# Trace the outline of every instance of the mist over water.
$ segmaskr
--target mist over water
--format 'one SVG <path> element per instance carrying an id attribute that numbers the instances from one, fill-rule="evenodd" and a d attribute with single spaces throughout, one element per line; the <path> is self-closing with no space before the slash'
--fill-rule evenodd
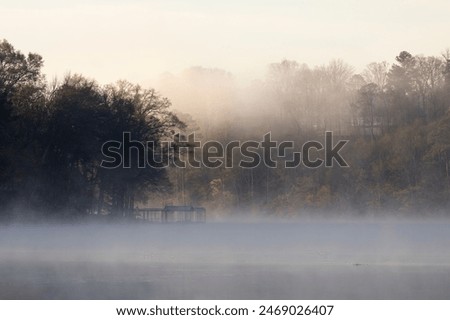
<path id="1" fill-rule="evenodd" d="M 450 222 L 441 220 L 425 221 L 303 221 L 250 222 L 209 222 L 205 224 L 107 224 L 49 225 L 12 225 L 0 227 L 0 298 L 5 299 L 450 299 Z"/>
<path id="2" fill-rule="evenodd" d="M 450 299 L 450 51 L 447 40 L 449 1 L 376 1 L 348 1 L 344 4 L 328 1 L 230 1 L 221 4 L 204 1 L 128 1 L 127 5 L 114 1 L 73 1 L 66 5 L 44 0 L 37 6 L 28 3 L 2 5 L 0 49 L 0 299 Z M 203 220 L 207 223 L 177 223 Z M 9 318 L 0 308 L 0 317 Z"/>

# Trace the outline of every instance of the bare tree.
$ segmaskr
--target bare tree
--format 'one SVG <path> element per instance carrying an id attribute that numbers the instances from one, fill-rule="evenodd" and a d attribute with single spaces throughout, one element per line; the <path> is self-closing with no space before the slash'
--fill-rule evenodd
<path id="1" fill-rule="evenodd" d="M 373 83 L 377 85 L 377 86 L 380 90 L 384 90 L 385 87 L 387 83 L 387 80 L 390 67 L 389 63 L 385 61 L 377 63 L 377 62 L 370 63 L 363 72 L 362 75 L 364 79 L 367 83 Z"/>

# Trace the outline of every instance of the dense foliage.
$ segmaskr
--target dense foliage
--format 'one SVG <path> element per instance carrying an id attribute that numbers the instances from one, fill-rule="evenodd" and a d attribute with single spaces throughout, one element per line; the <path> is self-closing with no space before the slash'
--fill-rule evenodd
<path id="1" fill-rule="evenodd" d="M 123 132 L 130 132 L 134 140 L 158 142 L 173 133 L 174 129 L 183 127 L 183 123 L 169 111 L 170 102 L 152 90 L 144 90 L 139 86 L 124 82 L 102 87 L 94 82 L 77 75 L 69 75 L 63 81 L 50 84 L 46 83 L 40 71 L 43 61 L 39 55 L 33 54 L 26 56 L 13 48 L 8 42 L 4 41 L 0 43 L 0 128 L 1 135 L 0 148 L 0 202 L 5 214 L 24 213 L 77 216 L 97 212 L 103 212 L 118 216 L 125 216 L 134 206 L 134 202 L 145 197 L 149 191 L 166 189 L 169 184 L 166 171 L 157 169 L 138 170 L 134 161 L 131 168 L 110 170 L 99 167 L 102 159 L 101 145 L 108 140 L 121 140 Z"/>
<path id="2" fill-rule="evenodd" d="M 75 217 L 96 213 L 124 216 L 139 203 L 157 206 L 156 201 L 202 204 L 217 212 L 249 212 L 291 215 L 318 210 L 345 212 L 387 211 L 426 212 L 444 211 L 449 208 L 450 192 L 450 56 L 428 57 L 401 52 L 392 66 L 385 62 L 370 64 L 362 74 L 355 74 L 351 67 L 338 59 L 327 65 L 313 68 L 290 61 L 272 64 L 266 78 L 242 90 L 236 90 L 231 74 L 215 69 L 193 68 L 185 72 L 182 79 L 168 78 L 161 85 L 178 109 L 177 115 L 168 109 L 172 104 L 152 89 L 147 90 L 124 81 L 104 86 L 78 75 L 69 75 L 61 81 L 47 82 L 41 72 L 43 61 L 38 54 L 23 54 L 6 41 L 0 41 L 0 208 L 3 217 L 29 213 L 63 217 Z M 203 140 L 214 139 L 225 144 L 232 140 L 260 139 L 269 130 L 278 141 L 291 140 L 299 145 L 308 140 L 322 140 L 325 131 L 332 130 L 336 136 L 350 141 L 343 154 L 351 168 L 340 167 L 309 169 L 304 167 L 268 169 L 262 165 L 254 169 L 232 168 L 207 169 L 153 168 L 139 169 L 135 162 L 131 168 L 104 169 L 100 167 L 102 144 L 109 140 L 121 141 L 123 132 L 130 132 L 134 140 L 160 142 L 180 130 L 186 133 L 196 131 Z M 159 152 L 147 146 L 147 153 Z"/>

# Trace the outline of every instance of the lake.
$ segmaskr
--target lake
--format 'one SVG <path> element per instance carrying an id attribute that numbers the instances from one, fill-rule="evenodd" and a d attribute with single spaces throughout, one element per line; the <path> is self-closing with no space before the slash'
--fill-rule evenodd
<path id="1" fill-rule="evenodd" d="M 450 223 L 446 221 L 296 221 L 276 222 L 214 222 L 202 224 L 165 225 L 149 224 L 17 225 L 0 226 L 0 299 L 450 299 Z"/>

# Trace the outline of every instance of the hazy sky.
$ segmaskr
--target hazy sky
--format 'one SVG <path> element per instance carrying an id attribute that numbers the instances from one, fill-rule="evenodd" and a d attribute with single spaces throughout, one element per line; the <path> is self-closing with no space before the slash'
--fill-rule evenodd
<path id="1" fill-rule="evenodd" d="M 0 37 L 8 40 L 18 49 L 40 53 L 45 59 L 44 71 L 50 78 L 56 75 L 60 76 L 69 71 L 80 73 L 104 83 L 122 79 L 143 83 L 149 83 L 165 71 L 177 73 L 183 69 L 195 65 L 222 68 L 248 80 L 263 74 L 267 64 L 286 58 L 313 65 L 325 63 L 334 58 L 340 58 L 360 69 L 369 62 L 385 60 L 391 61 L 402 50 L 429 55 L 437 55 L 450 45 L 450 0 L 375 0 L 371 1 L 361 0 L 229 0 L 225 1 L 199 0 L 130 0 L 126 1 L 110 0 L 84 0 L 70 1 L 42 0 L 38 1 L 0 0 Z"/>

